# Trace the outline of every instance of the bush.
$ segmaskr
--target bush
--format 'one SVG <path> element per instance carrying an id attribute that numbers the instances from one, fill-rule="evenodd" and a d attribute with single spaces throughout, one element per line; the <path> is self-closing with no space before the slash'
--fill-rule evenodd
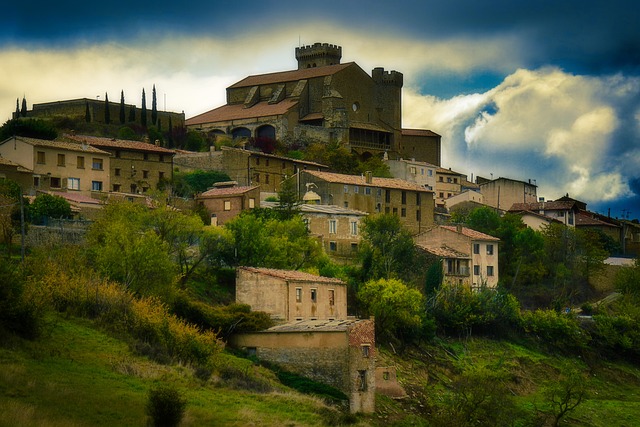
<path id="1" fill-rule="evenodd" d="M 581 349 L 585 348 L 590 340 L 590 336 L 581 328 L 575 316 L 551 310 L 538 310 L 532 311 L 526 311 L 521 314 L 521 327 L 527 333 L 544 342 L 552 347 L 566 351 Z"/>
<path id="2" fill-rule="evenodd" d="M 39 334 L 43 324 L 45 306 L 37 296 L 25 291 L 25 282 L 17 266 L 7 261 L 0 263 L 0 328 L 18 334 L 24 338 L 31 339 L 36 338 Z"/>
<path id="3" fill-rule="evenodd" d="M 150 389 L 146 409 L 147 414 L 151 419 L 153 426 L 161 427 L 167 427 L 178 426 L 183 418 L 186 406 L 186 401 L 174 386 L 168 385 L 161 385 Z"/>

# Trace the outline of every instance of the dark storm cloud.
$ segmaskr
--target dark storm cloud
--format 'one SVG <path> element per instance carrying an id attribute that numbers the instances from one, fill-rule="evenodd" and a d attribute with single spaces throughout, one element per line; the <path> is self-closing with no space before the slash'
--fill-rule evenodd
<path id="1" fill-rule="evenodd" d="M 98 3 L 81 0 L 63 1 L 57 3 L 9 2 L 4 12 L 8 18 L 0 30 L 0 43 L 18 43 L 22 41 L 40 43 L 67 43 L 74 40 L 95 40 L 107 37 L 119 39 L 142 33 L 172 32 L 223 35 L 314 21 L 337 24 L 346 27 L 401 33 L 427 39 L 443 39 L 459 37 L 515 35 L 523 38 L 523 55 L 529 61 L 522 66 L 534 67 L 549 64 L 559 65 L 571 72 L 599 73 L 622 69 L 638 72 L 640 61 L 640 11 L 635 0 L 591 1 L 552 1 L 518 2 L 510 0 L 484 1 L 471 0 L 431 1 L 410 0 L 389 2 L 327 0 L 322 2 L 278 1 L 246 1 L 242 2 L 199 0 L 182 3 L 178 2 L 121 1 Z"/>

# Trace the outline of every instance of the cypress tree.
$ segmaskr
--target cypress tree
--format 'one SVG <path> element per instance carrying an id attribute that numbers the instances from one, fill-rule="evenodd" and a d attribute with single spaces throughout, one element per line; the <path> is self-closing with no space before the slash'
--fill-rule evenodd
<path id="1" fill-rule="evenodd" d="M 85 121 L 88 123 L 92 122 L 91 121 L 91 117 L 89 105 L 88 101 L 85 101 Z"/>
<path id="2" fill-rule="evenodd" d="M 152 96 L 152 108 L 151 117 L 153 125 L 156 125 L 158 117 L 157 106 L 157 100 L 155 84 L 153 85 Z"/>
<path id="3" fill-rule="evenodd" d="M 131 105 L 131 107 L 129 111 L 129 122 L 135 122 L 136 120 L 136 107 L 135 105 Z"/>
<path id="4" fill-rule="evenodd" d="M 147 126 L 147 117 L 146 98 L 146 97 L 144 89 L 143 87 L 142 94 L 142 104 L 141 121 L 141 125 L 146 128 Z"/>
<path id="5" fill-rule="evenodd" d="M 174 146 L 173 135 L 173 131 L 172 120 L 171 116 L 169 116 L 168 133 L 168 146 L 169 148 L 173 148 Z"/>
<path id="6" fill-rule="evenodd" d="M 20 113 L 19 98 L 17 98 L 16 101 L 16 106 L 15 119 L 16 119 L 20 117 Z"/>
<path id="7" fill-rule="evenodd" d="M 108 95 L 109 94 L 105 93 L 105 109 L 104 116 L 105 124 L 110 124 L 110 113 L 109 104 Z"/>
<path id="8" fill-rule="evenodd" d="M 22 105 L 21 114 L 22 117 L 26 117 L 27 115 L 27 104 L 26 99 L 23 95 Z"/>
<path id="9" fill-rule="evenodd" d="M 119 120 L 120 118 L 120 124 L 124 124 L 125 122 L 125 106 L 124 93 L 122 89 L 121 93 L 120 108 Z"/>
<path id="10" fill-rule="evenodd" d="M 160 134 L 162 130 L 161 119 L 158 119 L 157 122 L 157 127 L 159 133 L 160 131 Z"/>

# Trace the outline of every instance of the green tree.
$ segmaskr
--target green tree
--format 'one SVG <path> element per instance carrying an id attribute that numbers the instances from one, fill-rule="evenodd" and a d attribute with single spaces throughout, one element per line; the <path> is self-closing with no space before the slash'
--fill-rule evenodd
<path id="1" fill-rule="evenodd" d="M 147 115 L 146 98 L 145 91 L 143 87 L 142 94 L 141 117 L 141 124 L 145 129 L 147 126 Z"/>
<path id="2" fill-rule="evenodd" d="M 158 118 L 157 103 L 157 96 L 156 91 L 155 84 L 153 85 L 152 94 L 152 109 L 151 116 L 152 124 L 156 126 Z"/>
<path id="3" fill-rule="evenodd" d="M 14 181 L 7 179 L 0 179 L 0 234 L 2 239 L 2 243 L 7 247 L 7 257 L 11 258 L 13 237 L 19 232 L 21 224 L 20 215 L 20 200 L 21 192 L 18 184 Z"/>
<path id="4" fill-rule="evenodd" d="M 203 137 L 198 131 L 187 131 L 186 137 L 186 141 L 184 147 L 186 150 L 199 152 L 206 146 L 205 141 Z"/>
<path id="5" fill-rule="evenodd" d="M 110 115 L 110 107 L 109 102 L 108 95 L 109 94 L 105 93 L 105 102 L 104 109 L 105 107 L 104 116 L 105 124 L 110 124 L 111 120 Z"/>
<path id="6" fill-rule="evenodd" d="M 421 266 L 417 261 L 417 252 L 410 232 L 403 227 L 398 216 L 389 214 L 379 214 L 363 218 L 361 232 L 362 238 L 359 253 L 365 279 L 394 278 L 399 278 L 409 282 L 414 280 L 416 273 L 421 273 Z"/>
<path id="7" fill-rule="evenodd" d="M 16 109 L 14 117 L 16 119 L 20 117 L 20 113 L 19 98 L 17 98 L 16 101 Z"/>
<path id="8" fill-rule="evenodd" d="M 212 187 L 215 183 L 220 182 L 231 181 L 230 177 L 225 173 L 220 171 L 206 171 L 198 170 L 191 172 L 175 172 L 173 178 L 173 190 L 178 196 L 190 198 L 196 194 L 201 193 Z"/>
<path id="9" fill-rule="evenodd" d="M 361 304 L 369 314 L 375 316 L 375 326 L 377 336 L 384 339 L 405 341 L 410 340 L 411 336 L 415 336 L 422 326 L 422 319 L 421 315 L 424 305 L 422 294 L 417 290 L 408 288 L 404 283 L 396 279 L 379 279 L 369 281 L 362 285 L 358 291 L 357 296 Z"/>
<path id="10" fill-rule="evenodd" d="M 468 227 L 472 229 L 489 235 L 496 236 L 500 223 L 500 216 L 495 209 L 484 206 L 479 208 L 478 208 L 469 213 L 467 220 Z"/>
<path id="11" fill-rule="evenodd" d="M 125 105 L 124 91 L 122 90 L 121 89 L 121 94 L 120 107 L 119 116 L 120 124 L 124 124 L 126 120 Z"/>
<path id="12" fill-rule="evenodd" d="M 24 117 L 28 116 L 27 115 L 27 102 L 25 97 L 23 96 L 21 112 L 21 116 Z"/>
<path id="13" fill-rule="evenodd" d="M 91 121 L 91 117 L 89 105 L 88 101 L 86 101 L 85 104 L 85 121 L 86 123 L 90 123 Z"/>
<path id="14" fill-rule="evenodd" d="M 136 107 L 135 105 L 131 105 L 129 112 L 128 122 L 135 122 L 136 120 Z"/>
<path id="15" fill-rule="evenodd" d="M 547 387 L 544 393 L 549 406 L 548 412 L 552 420 L 552 426 L 558 427 L 562 419 L 584 402 L 587 396 L 588 378 L 581 374 L 573 368 L 567 367 L 565 373 L 562 373 L 558 379 L 554 379 Z"/>
<path id="16" fill-rule="evenodd" d="M 299 214 L 299 207 L 301 203 L 297 189 L 296 182 L 296 175 L 283 179 L 278 195 L 278 204 L 274 209 L 280 219 L 287 220 L 292 218 Z"/>
<path id="17" fill-rule="evenodd" d="M 42 193 L 37 195 L 33 202 L 29 207 L 29 214 L 31 221 L 37 223 L 41 222 L 46 218 L 70 218 L 72 214 L 71 207 L 67 200 L 59 196 L 51 195 L 46 193 Z"/>
<path id="18" fill-rule="evenodd" d="M 21 136 L 40 139 L 51 140 L 57 138 L 58 133 L 55 127 L 48 121 L 36 119 L 11 119 L 4 123 L 0 129 L 0 140 L 2 141 L 14 136 Z"/>

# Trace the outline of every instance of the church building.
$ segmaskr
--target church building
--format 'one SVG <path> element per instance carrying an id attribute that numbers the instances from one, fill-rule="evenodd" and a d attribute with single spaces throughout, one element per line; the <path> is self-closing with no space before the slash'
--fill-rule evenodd
<path id="1" fill-rule="evenodd" d="M 340 46 L 324 43 L 316 43 L 294 49 L 298 65 L 296 70 L 249 76 L 228 87 L 226 91 L 227 104 L 186 120 L 186 128 L 214 135 L 218 134 L 257 141 L 264 140 L 276 140 L 286 143 L 336 142 L 345 145 L 364 159 L 374 155 L 382 156 L 386 153 L 388 159 L 410 158 L 437 165 L 441 163 L 441 136 L 429 130 L 402 128 L 401 98 L 404 74 L 396 71 L 386 71 L 382 68 L 374 68 L 370 76 L 354 62 L 341 63 L 342 50 Z"/>

